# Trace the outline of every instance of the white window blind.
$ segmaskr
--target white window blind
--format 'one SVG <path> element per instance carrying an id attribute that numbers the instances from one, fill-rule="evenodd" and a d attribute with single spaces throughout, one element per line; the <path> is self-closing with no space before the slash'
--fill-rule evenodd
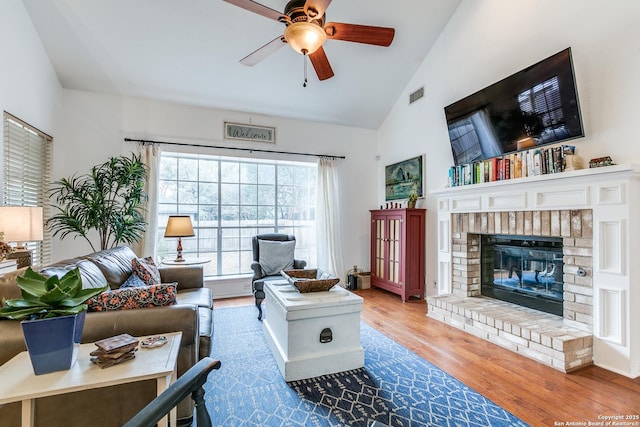
<path id="1" fill-rule="evenodd" d="M 3 151 L 3 206 L 41 206 L 44 210 L 44 217 L 48 219 L 50 212 L 48 197 L 52 150 L 52 137 L 40 131 L 8 113 L 5 111 L 3 121 L 4 136 Z M 44 265 L 51 262 L 51 235 L 45 229 L 44 240 L 40 242 L 28 242 L 26 246 L 32 251 L 33 265 Z"/>

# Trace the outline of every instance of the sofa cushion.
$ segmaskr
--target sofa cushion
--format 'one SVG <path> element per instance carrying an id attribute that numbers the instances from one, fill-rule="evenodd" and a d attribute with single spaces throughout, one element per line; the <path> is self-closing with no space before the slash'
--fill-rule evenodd
<path id="1" fill-rule="evenodd" d="M 64 276 L 69 271 L 78 268 L 81 277 L 83 289 L 96 288 L 103 288 L 107 283 L 107 279 L 98 267 L 90 261 L 78 258 L 76 258 L 57 262 L 48 266 L 39 268 L 37 272 L 46 277 L 56 276 L 60 278 Z"/>
<path id="2" fill-rule="evenodd" d="M 133 274 L 137 275 L 146 285 L 153 285 L 161 283 L 160 274 L 158 268 L 154 262 L 152 257 L 146 257 L 144 258 L 133 258 L 131 261 L 133 272 Z"/>
<path id="3" fill-rule="evenodd" d="M 13 299 L 22 297 L 21 290 L 17 285 L 16 287 L 16 281 L 18 276 L 23 276 L 25 271 L 27 270 L 27 267 L 23 267 L 18 269 L 11 272 L 0 275 L 0 307 L 4 306 L 3 305 L 3 299 Z M 5 317 L 0 319 L 6 319 Z"/>
<path id="4" fill-rule="evenodd" d="M 163 266 L 159 268 L 162 283 L 177 282 L 179 289 L 194 288 L 204 288 L 204 270 L 202 265 L 189 265 L 187 266 L 167 267 Z"/>
<path id="5" fill-rule="evenodd" d="M 289 241 L 281 241 L 259 240 L 259 260 L 264 276 L 278 274 L 283 270 L 288 270 L 293 267 L 295 244 L 295 240 Z"/>
<path id="6" fill-rule="evenodd" d="M 212 309 L 213 305 L 212 294 L 210 288 L 199 288 L 195 289 L 189 289 L 179 290 L 177 296 L 177 304 L 192 304 L 201 307 Z"/>
<path id="7" fill-rule="evenodd" d="M 137 256 L 129 247 L 122 246 L 93 253 L 82 257 L 91 261 L 97 265 L 106 278 L 111 289 L 117 289 L 128 279 L 132 272 L 131 260 Z"/>
<path id="8" fill-rule="evenodd" d="M 170 284 L 160 284 L 156 285 L 109 290 L 91 298 L 87 301 L 88 307 L 88 311 L 104 311 L 134 309 L 141 308 L 158 307 L 176 304 L 177 286 L 174 282 Z"/>

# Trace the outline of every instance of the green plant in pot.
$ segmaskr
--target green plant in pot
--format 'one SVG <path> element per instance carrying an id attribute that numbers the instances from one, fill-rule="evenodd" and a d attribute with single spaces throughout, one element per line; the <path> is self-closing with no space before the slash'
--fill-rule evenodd
<path id="1" fill-rule="evenodd" d="M 109 158 L 105 163 L 92 167 L 88 174 L 77 175 L 54 182 L 50 194 L 55 203 L 55 214 L 45 222 L 49 230 L 62 239 L 68 236 L 80 237 L 86 240 L 94 251 L 98 250 L 92 241 L 93 232 L 97 232 L 99 240 L 99 251 L 125 243 L 130 244 L 138 242 L 142 237 L 147 226 L 143 216 L 143 204 L 148 199 L 144 187 L 146 182 L 147 168 L 138 155 L 133 154 L 129 157 L 123 156 Z"/>
<path id="2" fill-rule="evenodd" d="M 3 299 L 3 306 L 0 310 L 0 316 L 15 320 L 21 320 L 25 341 L 35 374 L 37 375 L 71 368 L 76 359 L 86 313 L 88 299 L 104 291 L 109 287 L 83 289 L 81 277 L 78 268 L 68 271 L 61 279 L 57 276 L 46 277 L 28 268 L 23 275 L 16 278 L 17 284 L 21 290 L 22 298 L 10 299 Z"/>

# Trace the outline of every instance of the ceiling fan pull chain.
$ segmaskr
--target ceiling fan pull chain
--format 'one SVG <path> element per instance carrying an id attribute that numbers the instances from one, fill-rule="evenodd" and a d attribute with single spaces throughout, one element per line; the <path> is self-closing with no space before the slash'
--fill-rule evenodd
<path id="1" fill-rule="evenodd" d="M 302 51 L 303 55 L 304 71 L 304 78 L 303 87 L 307 88 L 307 51 L 305 50 Z"/>

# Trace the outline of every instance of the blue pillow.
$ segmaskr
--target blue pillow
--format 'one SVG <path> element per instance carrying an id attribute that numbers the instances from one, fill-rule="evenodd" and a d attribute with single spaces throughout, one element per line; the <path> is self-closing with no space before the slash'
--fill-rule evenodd
<path id="1" fill-rule="evenodd" d="M 132 288 L 137 287 L 146 286 L 146 284 L 139 276 L 134 273 L 130 275 L 128 279 L 119 287 L 122 288 Z"/>

